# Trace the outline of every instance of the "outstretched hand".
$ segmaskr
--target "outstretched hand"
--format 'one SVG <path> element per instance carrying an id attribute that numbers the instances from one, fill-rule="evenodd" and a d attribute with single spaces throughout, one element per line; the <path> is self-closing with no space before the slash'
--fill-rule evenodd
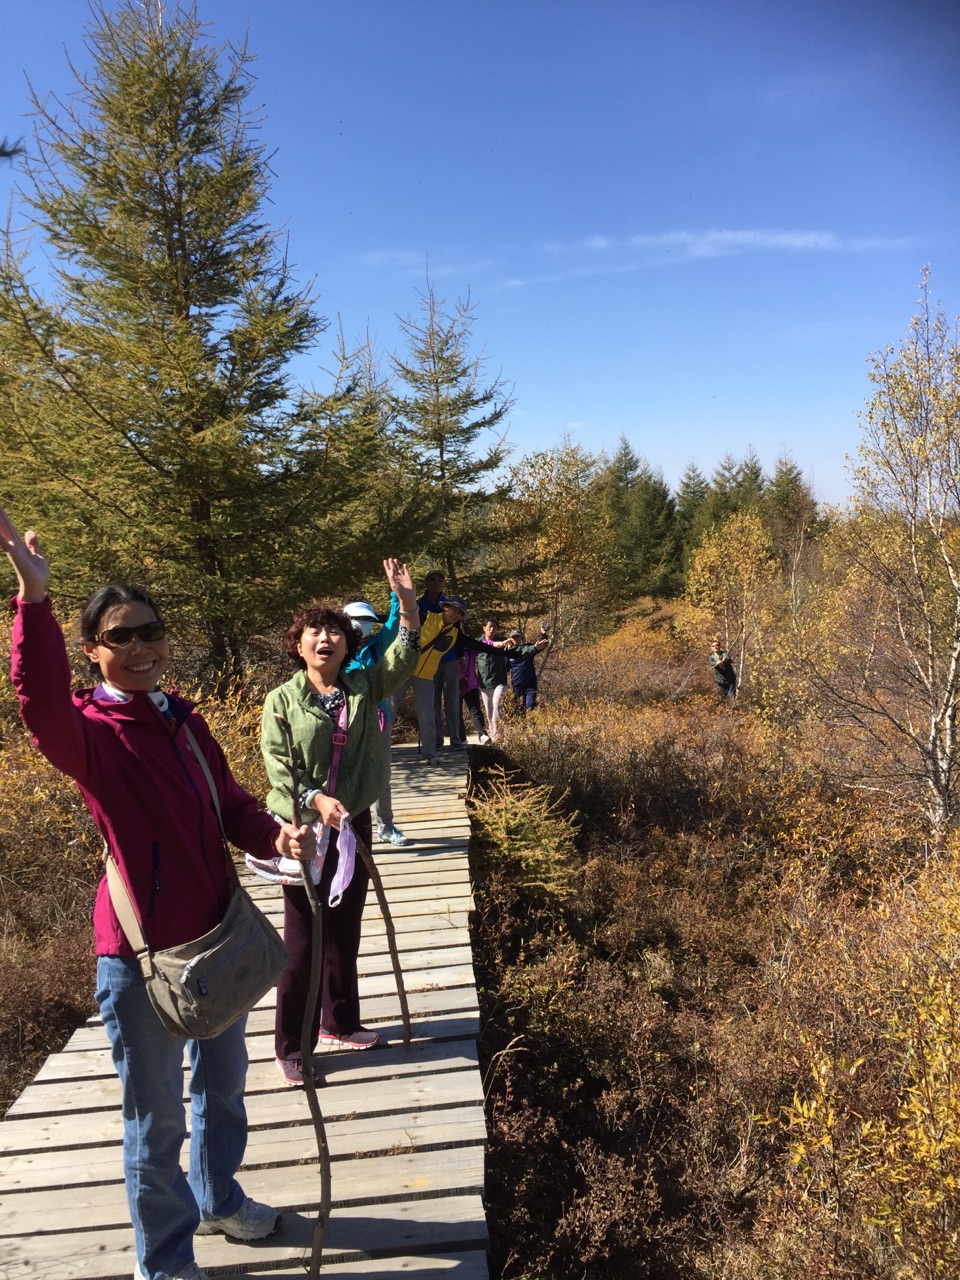
<path id="1" fill-rule="evenodd" d="M 417 605 L 412 576 L 407 565 L 394 558 L 387 558 L 382 562 L 390 589 L 396 594 L 401 603 L 401 609 L 409 615 L 416 614 Z"/>
<path id="2" fill-rule="evenodd" d="M 19 582 L 19 598 L 24 602 L 39 603 L 45 599 L 50 570 L 48 562 L 41 552 L 38 535 L 32 530 L 27 530 L 22 538 L 4 509 L 0 506 L 0 545 L 13 566 Z"/>
<path id="3" fill-rule="evenodd" d="M 391 589 L 399 596 L 404 588 L 413 593 L 414 589 L 413 578 L 406 563 L 402 564 L 395 558 L 388 558 L 383 561 L 384 570 Z"/>

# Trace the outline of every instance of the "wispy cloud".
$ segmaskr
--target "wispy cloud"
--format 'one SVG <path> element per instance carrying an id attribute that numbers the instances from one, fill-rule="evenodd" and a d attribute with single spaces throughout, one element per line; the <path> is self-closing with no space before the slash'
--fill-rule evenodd
<path id="1" fill-rule="evenodd" d="M 546 242 L 542 248 L 550 255 L 603 254 L 610 256 L 627 253 L 675 253 L 688 259 L 709 258 L 763 251 L 853 253 L 898 251 L 912 247 L 912 240 L 905 237 L 847 237 L 828 231 L 756 229 L 708 229 L 700 231 L 680 230 L 616 238 L 594 235 L 572 242 Z"/>
<path id="2" fill-rule="evenodd" d="M 361 267 L 376 273 L 388 274 L 397 278 L 417 278 L 422 280 L 427 273 L 434 280 L 449 278 L 467 280 L 485 277 L 503 268 L 502 260 L 491 257 L 475 257 L 460 254 L 453 250 L 433 252 L 397 249 L 381 249 L 367 252 L 359 256 L 358 263 Z"/>
<path id="3" fill-rule="evenodd" d="M 497 256 L 474 257 L 450 248 L 434 253 L 410 250 L 384 249 L 361 255 L 359 265 L 368 270 L 401 278 L 423 278 L 426 271 L 435 280 L 451 279 L 491 290 L 507 290 L 603 275 L 613 275 L 687 263 L 758 254 L 833 255 L 885 254 L 913 250 L 917 245 L 911 237 L 855 236 L 820 230 L 745 228 L 716 228 L 699 230 L 684 229 L 616 237 L 595 234 L 568 241 L 546 241 L 532 248 L 498 246 Z"/>

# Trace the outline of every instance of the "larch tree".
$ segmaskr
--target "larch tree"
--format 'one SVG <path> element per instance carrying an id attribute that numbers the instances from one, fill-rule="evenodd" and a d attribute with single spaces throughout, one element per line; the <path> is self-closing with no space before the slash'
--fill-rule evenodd
<path id="1" fill-rule="evenodd" d="M 752 512 L 737 512 L 728 517 L 719 527 L 704 536 L 694 555 L 687 583 L 687 601 L 694 607 L 683 625 L 691 638 L 705 644 L 713 632 L 720 635 L 724 645 L 733 655 L 738 667 L 738 684 L 743 684 L 753 662 L 763 649 L 771 624 L 781 608 L 781 574 L 771 549 L 769 535 L 759 516 Z"/>
<path id="2" fill-rule="evenodd" d="M 497 508 L 498 533 L 496 542 L 504 602 L 521 625 L 536 614 L 547 613 L 555 639 L 562 642 L 575 634 L 588 614 L 595 616 L 604 599 L 602 588 L 604 529 L 583 517 L 596 471 L 596 458 L 566 438 L 558 448 L 528 454 L 511 466 L 504 500 Z"/>
<path id="3" fill-rule="evenodd" d="M 105 579 L 134 579 L 158 592 L 170 616 L 206 637 L 207 665 L 224 677 L 241 673 L 244 637 L 267 625 L 302 593 L 303 532 L 312 528 L 311 475 L 329 460 L 330 417 L 292 392 L 285 369 L 292 355 L 309 350 L 323 326 L 307 294 L 298 288 L 263 213 L 270 168 L 247 100 L 252 88 L 246 50 L 211 46 L 193 6 L 173 7 L 156 0 L 127 0 L 114 10 L 95 6 L 87 40 L 93 64 L 66 103 L 34 99 L 35 137 L 22 195 L 49 258 L 49 298 L 35 284 L 15 236 L 7 231 L 0 273 L 0 411 L 5 422 L 0 454 L 13 511 L 42 531 L 58 571 L 57 594 L 75 601 Z"/>
<path id="4" fill-rule="evenodd" d="M 398 433 L 407 450 L 407 470 L 415 469 L 424 536 L 422 550 L 444 569 L 450 589 L 469 590 L 469 572 L 477 551 L 489 541 L 494 476 L 507 454 L 499 429 L 514 403 L 501 379 L 484 382 L 482 355 L 471 354 L 470 342 L 475 315 L 469 297 L 448 311 L 429 283 L 421 296 L 420 314 L 400 322 L 407 342 L 406 353 L 391 358 L 397 386 L 388 401 Z"/>
<path id="5" fill-rule="evenodd" d="M 692 462 L 687 465 L 681 476 L 675 496 L 676 520 L 676 528 L 681 550 L 681 558 L 684 571 L 688 568 L 692 558 L 701 524 L 699 513 L 709 497 L 710 484 L 698 466 Z"/>

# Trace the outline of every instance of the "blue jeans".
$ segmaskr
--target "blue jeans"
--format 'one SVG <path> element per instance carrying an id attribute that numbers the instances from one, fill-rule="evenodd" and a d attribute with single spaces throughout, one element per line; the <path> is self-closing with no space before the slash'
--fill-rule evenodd
<path id="1" fill-rule="evenodd" d="M 183 1063 L 184 1040 L 167 1033 L 151 1005 L 137 960 L 103 955 L 97 961 L 97 1000 L 112 1049 L 112 1057 L 123 1088 L 124 1175 L 139 1264 L 150 1280 L 177 1274 L 194 1260 L 193 1236 L 200 1219 L 226 1217 L 238 1210 L 245 1196 L 234 1176 L 242 1160 L 248 1135 L 243 1096 L 247 1064 L 244 1017 L 216 1038 L 189 1042 L 191 1119 L 189 1176 L 180 1169 L 180 1153 L 186 1133 Z"/>
<path id="2" fill-rule="evenodd" d="M 523 712 L 531 711 L 536 707 L 537 701 L 537 686 L 532 687 L 526 687 L 519 689 L 515 687 L 513 691 L 516 708 Z"/>

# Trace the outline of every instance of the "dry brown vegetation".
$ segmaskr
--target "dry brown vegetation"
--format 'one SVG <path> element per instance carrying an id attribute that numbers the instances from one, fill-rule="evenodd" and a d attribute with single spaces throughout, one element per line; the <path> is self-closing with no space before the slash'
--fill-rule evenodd
<path id="1" fill-rule="evenodd" d="M 477 935 L 484 1015 L 483 1047 L 491 1144 L 489 1195 L 499 1271 L 505 1277 L 679 1277 L 701 1280 L 793 1280 L 800 1275 L 915 1280 L 958 1274 L 960 1143 L 960 1013 L 955 970 L 960 951 L 960 888 L 953 858 L 928 856 L 920 798 L 912 811 L 901 795 L 849 787 L 842 729 L 814 719 L 785 726 L 768 712 L 718 705 L 704 661 L 654 615 L 553 667 L 546 706 L 511 726 L 503 753 L 486 752 L 473 763 L 479 917 Z"/>

